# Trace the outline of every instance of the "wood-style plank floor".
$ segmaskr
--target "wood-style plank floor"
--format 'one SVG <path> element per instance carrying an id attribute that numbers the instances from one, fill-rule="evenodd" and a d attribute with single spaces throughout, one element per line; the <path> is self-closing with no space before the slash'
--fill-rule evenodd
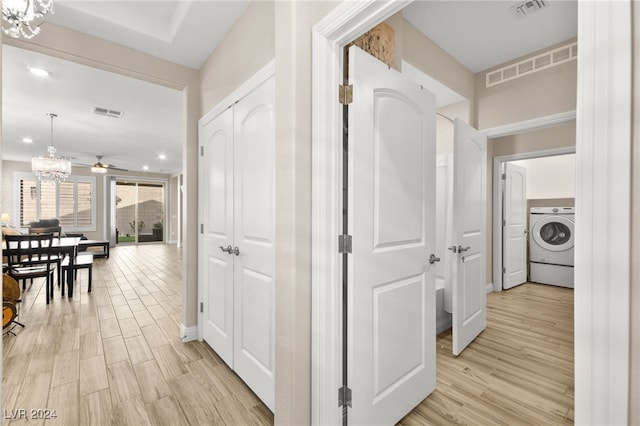
<path id="1" fill-rule="evenodd" d="M 445 332 L 437 337 L 437 385 L 435 391 L 398 424 L 406 426 L 462 424 L 475 425 L 555 425 L 574 424 L 573 290 L 553 286 L 528 283 L 506 291 L 487 294 L 487 328 L 457 358 L 452 355 L 451 331 Z"/>
<path id="2" fill-rule="evenodd" d="M 179 249 L 165 245 L 120 246 L 112 250 L 109 260 L 95 259 L 92 294 L 87 293 L 87 271 L 79 271 L 80 291 L 71 299 L 57 297 L 46 307 L 42 280 L 24 291 L 19 320 L 28 326 L 15 329 L 17 336 L 3 336 L 3 424 L 120 425 L 196 425 L 217 424 L 236 425 L 273 424 L 273 415 L 204 342 L 181 343 L 178 337 L 181 308 L 181 257 Z M 451 356 L 451 333 L 440 334 L 437 343 L 437 390 L 401 421 L 400 425 L 461 424 L 493 425 L 498 424 L 573 424 L 573 290 L 550 286 L 526 284 L 504 292 L 488 294 L 488 327 L 458 358 Z M 33 409 L 56 410 L 56 418 L 45 421 L 6 418 Z"/>
<path id="3" fill-rule="evenodd" d="M 181 277 L 182 271 L 180 250 L 170 245 L 145 245 L 141 246 L 120 246 L 111 250 L 111 259 L 94 259 L 92 293 L 87 293 L 87 270 L 79 270 L 80 292 L 76 286 L 73 299 L 61 298 L 58 291 L 52 303 L 46 306 L 43 281 L 39 279 L 23 293 L 19 319 L 27 328 L 15 328 L 16 336 L 3 336 L 3 424 L 90 425 L 207 425 L 273 424 L 273 415 L 248 388 L 204 342 L 183 343 L 178 339 L 181 310 Z M 56 417 L 46 421 L 31 419 L 32 410 L 55 410 Z M 42 416 L 53 412 L 40 411 L 34 413 Z"/>

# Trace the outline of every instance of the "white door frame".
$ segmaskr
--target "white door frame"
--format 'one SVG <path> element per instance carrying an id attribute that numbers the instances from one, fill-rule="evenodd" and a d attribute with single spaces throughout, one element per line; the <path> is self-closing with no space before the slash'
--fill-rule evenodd
<path id="1" fill-rule="evenodd" d="M 503 217 L 504 182 L 500 176 L 505 162 L 570 154 L 577 152 L 575 146 L 568 146 L 559 148 L 507 155 L 494 157 L 493 162 L 493 291 L 502 291 L 503 277 L 502 269 L 503 267 L 503 229 L 502 225 Z"/>
<path id="2" fill-rule="evenodd" d="M 576 279 L 581 284 L 575 291 L 575 411 L 577 424 L 626 424 L 628 419 L 629 377 L 630 199 L 631 99 L 631 0 L 622 0 L 615 2 L 580 2 L 578 8 L 578 98 L 577 102 Z M 411 1 L 368 0 L 357 2 L 341 2 L 314 27 L 312 32 L 313 58 L 312 105 L 313 109 L 312 156 L 312 424 L 339 424 L 342 416 L 337 402 L 341 365 L 341 269 L 337 240 L 341 227 L 342 168 L 341 109 L 337 101 L 337 87 L 341 83 L 342 47 L 349 41 L 408 5 Z"/>
<path id="3" fill-rule="evenodd" d="M 199 149 L 201 153 L 204 146 L 203 133 L 202 128 L 209 122 L 260 86 L 275 74 L 275 60 L 272 60 L 255 74 L 199 119 L 198 125 Z M 203 272 L 204 268 L 204 260 L 201 258 L 204 252 L 204 242 L 203 233 L 198 233 L 198 307 L 204 302 L 203 298 L 205 277 Z M 198 178 L 200 183 L 198 186 L 198 223 L 203 224 L 205 216 L 203 198 L 204 200 L 204 187 L 203 183 L 205 178 L 202 163 L 202 155 L 198 155 Z M 194 340 L 196 334 L 198 340 L 203 341 L 203 329 L 204 315 L 198 308 L 198 318 L 197 327 L 183 328 L 181 325 L 180 336 L 184 341 Z"/>

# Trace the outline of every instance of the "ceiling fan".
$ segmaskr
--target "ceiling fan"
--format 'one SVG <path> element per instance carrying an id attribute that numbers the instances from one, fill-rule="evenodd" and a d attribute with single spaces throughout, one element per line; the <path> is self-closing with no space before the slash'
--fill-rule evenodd
<path id="1" fill-rule="evenodd" d="M 125 169 L 119 168 L 114 166 L 114 165 L 103 163 L 101 161 L 103 157 L 102 155 L 96 155 L 96 157 L 98 161 L 92 166 L 91 167 L 91 172 L 93 173 L 97 173 L 102 174 L 106 173 L 109 169 L 113 170 L 128 171 Z"/>

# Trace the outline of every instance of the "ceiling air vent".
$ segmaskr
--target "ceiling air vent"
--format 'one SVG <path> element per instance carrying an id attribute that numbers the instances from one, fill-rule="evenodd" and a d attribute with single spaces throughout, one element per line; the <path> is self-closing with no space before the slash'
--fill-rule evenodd
<path id="1" fill-rule="evenodd" d="M 111 110 L 106 108 L 98 107 L 94 106 L 93 111 L 96 114 L 106 116 L 113 118 L 122 118 L 124 114 L 123 112 L 119 111 Z"/>
<path id="2" fill-rule="evenodd" d="M 491 87 L 509 81 L 571 61 L 577 59 L 577 42 L 573 42 L 527 58 L 516 63 L 511 64 L 504 67 L 487 72 L 485 76 L 485 87 Z"/>
<path id="3" fill-rule="evenodd" d="M 517 16 L 525 16 L 536 11 L 546 7 L 544 0 L 530 0 L 528 1 L 522 2 L 512 6 L 512 9 Z"/>

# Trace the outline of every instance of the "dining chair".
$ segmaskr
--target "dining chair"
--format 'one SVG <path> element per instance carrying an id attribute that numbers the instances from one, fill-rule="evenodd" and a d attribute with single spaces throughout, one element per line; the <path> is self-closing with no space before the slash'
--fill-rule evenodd
<path id="1" fill-rule="evenodd" d="M 7 258 L 8 266 L 7 271 L 10 276 L 18 281 L 22 280 L 22 289 L 26 290 L 26 280 L 30 279 L 32 283 L 34 278 L 46 277 L 46 302 L 48 305 L 53 294 L 54 272 L 57 268 L 59 261 L 59 256 L 51 255 L 51 251 L 53 234 L 30 235 L 5 235 L 7 248 L 3 251 Z"/>

